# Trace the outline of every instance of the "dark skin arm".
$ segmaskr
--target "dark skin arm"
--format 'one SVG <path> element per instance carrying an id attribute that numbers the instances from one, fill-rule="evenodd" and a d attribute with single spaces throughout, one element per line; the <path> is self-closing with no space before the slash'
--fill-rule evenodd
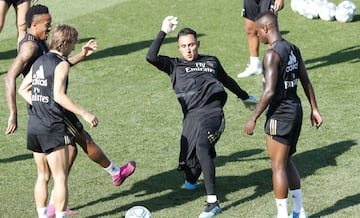
<path id="1" fill-rule="evenodd" d="M 312 126 L 314 126 L 317 128 L 319 128 L 321 126 L 322 122 L 323 121 L 320 113 L 319 112 L 315 96 L 314 90 L 308 76 L 305 65 L 304 64 L 302 60 L 300 63 L 300 69 L 299 78 L 302 84 L 303 89 L 306 95 L 311 107 L 311 111 L 310 118 Z"/>
<path id="2" fill-rule="evenodd" d="M 23 44 L 20 49 L 14 61 L 10 67 L 8 72 L 5 77 L 5 93 L 7 101 L 10 114 L 9 115 L 8 123 L 7 128 L 5 134 L 11 134 L 15 132 L 17 128 L 17 117 L 16 94 L 16 79 L 24 69 L 28 63 L 29 63 L 36 57 L 38 48 L 34 42 L 29 41 Z"/>
<path id="3" fill-rule="evenodd" d="M 278 68 L 280 61 L 280 57 L 274 51 L 270 50 L 268 50 L 265 54 L 263 59 L 263 63 L 265 74 L 265 79 L 264 90 L 258 104 L 251 117 L 247 122 L 244 128 L 245 133 L 251 136 L 256 125 L 257 120 L 266 108 L 274 95 L 278 77 Z"/>

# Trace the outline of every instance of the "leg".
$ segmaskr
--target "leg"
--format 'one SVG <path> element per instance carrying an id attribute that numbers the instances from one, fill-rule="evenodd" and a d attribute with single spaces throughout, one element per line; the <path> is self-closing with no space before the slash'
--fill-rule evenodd
<path id="1" fill-rule="evenodd" d="M 26 18 L 25 20 L 26 14 L 31 5 L 31 0 L 29 0 L 27 1 L 22 3 L 16 6 L 16 22 L 18 33 L 18 42 L 20 42 L 22 40 L 26 33 L 27 28 L 26 23 Z"/>
<path id="2" fill-rule="evenodd" d="M 50 171 L 46 157 L 44 153 L 33 152 L 33 156 L 37 167 L 37 178 L 34 189 L 34 193 L 36 208 L 45 208 L 48 195 L 48 183 L 51 175 Z"/>
<path id="3" fill-rule="evenodd" d="M 83 129 L 77 137 L 76 136 L 76 141 L 81 147 L 90 159 L 97 163 L 104 168 L 108 167 L 109 166 L 111 162 L 108 158 L 104 153 L 100 147 L 96 144 L 92 138 L 89 133 L 84 130 Z"/>
<path id="4" fill-rule="evenodd" d="M 245 31 L 247 35 L 247 40 L 250 57 L 259 57 L 259 39 L 258 39 L 254 21 L 253 21 L 249 19 L 245 18 Z"/>
<path id="5" fill-rule="evenodd" d="M 56 212 L 62 212 L 66 210 L 68 199 L 68 188 L 67 184 L 68 172 L 69 163 L 68 156 L 69 158 L 68 150 L 68 146 L 60 146 L 62 147 L 57 147 L 54 151 L 47 155 L 47 160 L 49 164 L 53 176 L 54 182 L 54 203 L 56 210 Z"/>
<path id="6" fill-rule="evenodd" d="M 254 21 L 251 20 L 247 18 L 245 18 L 245 31 L 247 35 L 247 40 L 250 57 L 249 64 L 247 68 L 243 72 L 238 74 L 238 78 L 242 78 L 255 74 L 261 74 L 262 72 L 262 68 L 259 56 L 259 39 L 258 39 Z"/>
<path id="7" fill-rule="evenodd" d="M 88 133 L 84 130 L 82 130 L 76 139 L 76 142 L 81 146 L 83 150 L 87 155 L 90 159 L 97 163 L 105 169 L 112 177 L 113 183 L 115 186 L 119 186 L 124 182 L 126 178 L 133 174 L 134 170 L 135 172 L 136 165 L 135 161 L 131 161 L 121 167 L 120 168 L 113 164 L 104 153 L 100 147 L 96 144 L 92 138 L 89 133 Z"/>
<path id="8" fill-rule="evenodd" d="M 267 135 L 266 140 L 267 149 L 271 160 L 272 166 L 272 178 L 273 186 L 276 202 L 278 212 L 277 215 L 278 218 L 288 217 L 287 198 L 288 189 L 287 176 L 287 169 L 288 155 L 290 146 L 281 143 L 271 138 L 271 136 Z"/>
<path id="9" fill-rule="evenodd" d="M 9 6 L 6 2 L 7 1 L 1 0 L 0 1 L 0 32 L 1 32 L 5 24 L 5 20 L 7 12 L 8 12 Z"/>

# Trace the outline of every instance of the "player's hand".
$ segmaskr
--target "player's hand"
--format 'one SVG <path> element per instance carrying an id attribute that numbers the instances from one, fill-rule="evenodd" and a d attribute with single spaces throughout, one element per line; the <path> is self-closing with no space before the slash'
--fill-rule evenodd
<path id="1" fill-rule="evenodd" d="M 96 51 L 97 47 L 97 43 L 95 39 L 93 39 L 89 40 L 83 47 L 82 45 L 82 52 L 85 57 L 89 56 L 90 55 Z"/>
<path id="2" fill-rule="evenodd" d="M 243 102 L 246 108 L 247 108 L 252 111 L 254 111 L 259 101 L 254 97 L 253 96 L 249 96 L 249 98 L 245 100 L 243 100 Z"/>
<path id="3" fill-rule="evenodd" d="M 314 109 L 311 113 L 311 117 L 310 117 L 312 124 L 312 126 L 316 126 L 314 127 L 319 128 L 322 124 L 323 120 L 320 114 L 317 110 L 315 111 Z"/>
<path id="4" fill-rule="evenodd" d="M 274 11 L 274 13 L 276 13 L 284 8 L 284 0 L 275 0 L 273 9 Z"/>
<path id="5" fill-rule="evenodd" d="M 167 34 L 173 32 L 176 28 L 178 24 L 178 22 L 177 17 L 172 16 L 168 16 L 163 20 L 162 24 L 161 31 L 165 32 Z"/>
<path id="6" fill-rule="evenodd" d="M 244 131 L 245 133 L 249 135 L 252 135 L 253 133 L 253 131 L 256 125 L 256 121 L 252 119 L 251 119 L 245 124 Z"/>
<path id="7" fill-rule="evenodd" d="M 84 120 L 85 120 L 89 123 L 91 127 L 96 127 L 98 124 L 98 120 L 96 116 L 90 113 L 86 112 L 83 115 Z"/>
<path id="8" fill-rule="evenodd" d="M 11 134 L 15 132 L 17 128 L 17 115 L 10 115 L 8 121 L 8 125 L 5 133 L 7 134 Z"/>

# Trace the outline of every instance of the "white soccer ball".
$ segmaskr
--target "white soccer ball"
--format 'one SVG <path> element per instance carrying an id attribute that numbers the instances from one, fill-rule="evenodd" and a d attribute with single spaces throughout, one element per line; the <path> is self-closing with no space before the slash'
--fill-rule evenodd
<path id="1" fill-rule="evenodd" d="M 142 206 L 132 206 L 126 213 L 125 218 L 152 218 L 152 216 L 150 212 L 146 207 Z"/>
<path id="2" fill-rule="evenodd" d="M 356 13 L 356 7 L 354 3 L 346 0 L 346 1 L 341 2 L 337 7 L 336 10 L 335 17 L 337 21 L 345 23 L 346 22 L 351 22 L 353 19 Z"/>
<path id="3" fill-rule="evenodd" d="M 308 19 L 317 19 L 319 16 L 319 4 L 316 2 L 311 0 L 306 3 L 308 4 L 306 4 L 303 12 L 303 16 Z"/>
<path id="4" fill-rule="evenodd" d="M 292 12 L 299 13 L 300 7 L 300 0 L 291 0 L 291 9 L 294 11 Z"/>
<path id="5" fill-rule="evenodd" d="M 320 6 L 319 11 L 319 15 L 320 19 L 324 20 L 325 21 L 330 21 L 335 20 L 336 6 L 334 3 L 330 2 L 326 4 Z"/>

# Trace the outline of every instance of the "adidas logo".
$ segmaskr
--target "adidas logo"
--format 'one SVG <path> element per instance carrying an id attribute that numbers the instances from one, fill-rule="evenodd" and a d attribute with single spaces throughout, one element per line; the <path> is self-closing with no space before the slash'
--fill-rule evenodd
<path id="1" fill-rule="evenodd" d="M 289 60 L 287 64 L 286 71 L 287 72 L 293 71 L 298 69 L 298 62 L 295 55 L 294 54 L 292 49 L 291 52 L 289 56 Z"/>
<path id="2" fill-rule="evenodd" d="M 36 71 L 33 75 L 32 85 L 47 86 L 47 79 L 45 79 L 43 65 L 40 65 L 39 69 L 37 70 Z"/>

